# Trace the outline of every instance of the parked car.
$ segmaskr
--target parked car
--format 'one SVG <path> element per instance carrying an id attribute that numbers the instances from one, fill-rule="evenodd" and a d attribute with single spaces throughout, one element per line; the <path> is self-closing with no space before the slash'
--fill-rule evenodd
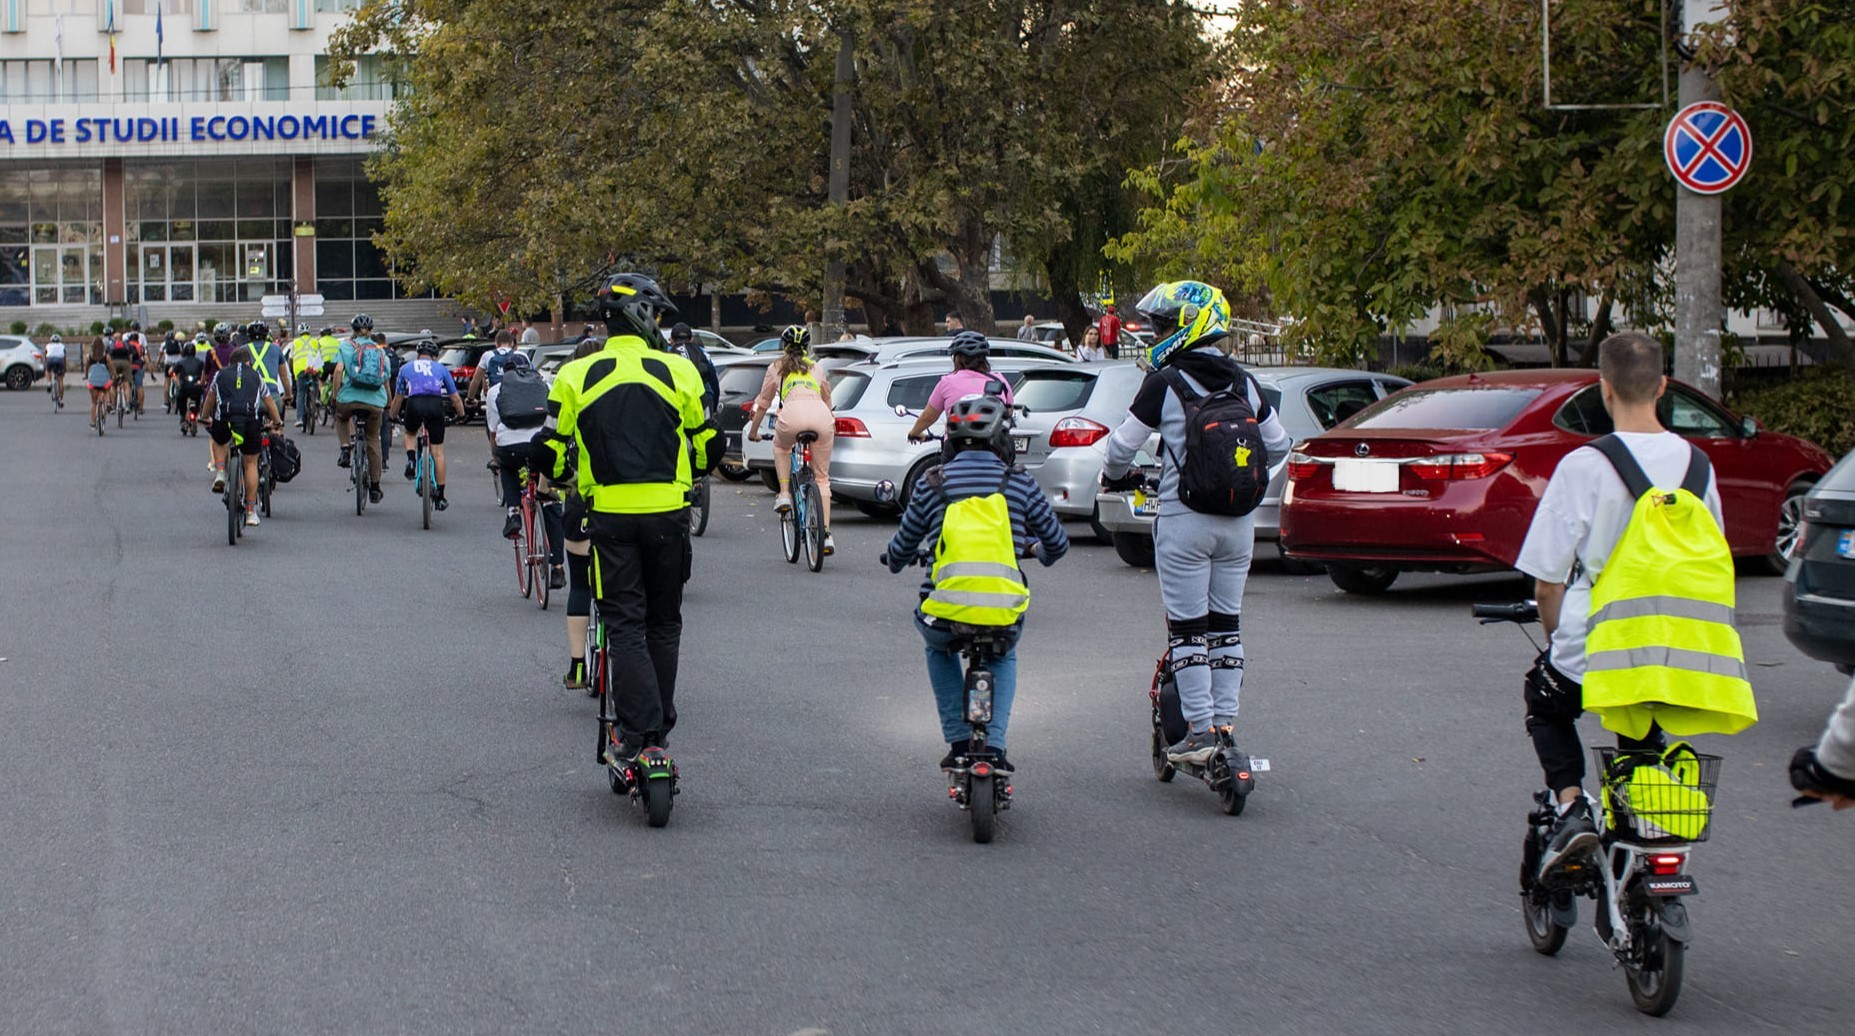
<path id="1" fill-rule="evenodd" d="M 1855 451 L 1848 453 L 1803 498 L 1797 542 L 1786 575 L 1789 591 L 1784 597 L 1785 633 L 1794 645 L 1810 657 L 1832 663 L 1846 673 L 1855 672 Z"/>
<path id="2" fill-rule="evenodd" d="M 1282 546 L 1293 557 L 1324 562 L 1334 583 L 1350 593 L 1381 593 L 1405 570 L 1467 572 L 1511 569 L 1540 496 L 1560 457 L 1612 429 L 1594 370 L 1525 370 L 1436 379 L 1404 390 L 1299 446 L 1290 458 L 1282 511 Z M 1832 458 L 1812 443 L 1762 430 L 1752 418 L 1742 418 L 1690 387 L 1672 380 L 1657 409 L 1664 426 L 1696 443 L 1712 461 L 1722 501 L 1726 536 L 1735 555 L 1755 560 L 1774 572 L 1782 572 L 1796 539 L 1805 493 L 1833 466 Z"/>
<path id="3" fill-rule="evenodd" d="M 6 388 L 17 391 L 26 389 L 44 375 L 45 369 L 42 349 L 28 337 L 17 335 L 0 335 L 0 375 L 4 376 Z"/>
<path id="4" fill-rule="evenodd" d="M 946 356 L 952 340 L 951 336 L 889 338 L 869 343 L 871 347 L 869 359 L 873 362 L 880 364 L 915 356 Z M 990 337 L 990 356 L 995 359 L 1009 358 L 1042 360 L 1067 363 L 1075 362 L 1074 356 L 1046 345 L 1004 337 Z"/>
<path id="5" fill-rule="evenodd" d="M 1287 431 L 1297 442 L 1319 435 L 1381 399 L 1411 384 L 1408 380 L 1391 375 L 1344 369 L 1296 367 L 1249 367 L 1272 406 L 1276 408 Z M 1097 523 L 1109 533 L 1118 555 L 1129 565 L 1151 568 L 1154 557 L 1152 527 L 1159 500 L 1144 493 L 1102 493 L 1097 499 Z M 1256 513 L 1255 527 L 1257 540 L 1278 540 L 1287 458 L 1272 458 L 1270 485 Z M 1137 460 L 1153 479 L 1158 477 L 1160 445 L 1155 434 Z M 1291 561 L 1284 554 L 1283 563 L 1294 572 L 1318 571 L 1318 565 Z"/>
<path id="6" fill-rule="evenodd" d="M 1041 486 L 1056 512 L 1065 517 L 1090 519 L 1100 540 L 1109 541 L 1112 533 L 1100 524 L 1096 501 L 1108 434 L 1121 423 L 1146 373 L 1129 361 L 1109 361 L 1098 363 L 1053 364 L 1045 368 L 1028 370 L 1015 390 L 1016 402 L 1027 410 L 1015 422 L 1026 443 L 1017 458 Z"/>
<path id="7" fill-rule="evenodd" d="M 713 359 L 725 355 L 749 355 L 751 351 L 714 332 L 698 328 L 692 329 L 695 339 Z"/>
<path id="8" fill-rule="evenodd" d="M 744 356 L 734 354 L 712 357 L 717 371 L 719 390 L 716 423 L 726 442 L 722 471 L 725 477 L 737 480 L 746 478 L 748 474 L 742 456 L 744 431 L 754 399 L 762 386 L 767 369 L 777 357 L 751 353 Z"/>
<path id="9" fill-rule="evenodd" d="M 856 364 L 829 371 L 837 427 L 830 472 L 833 498 L 848 500 L 867 514 L 885 514 L 905 505 L 915 482 L 940 460 L 942 444 L 937 440 L 915 445 L 907 441 L 907 432 L 916 418 L 895 413 L 897 405 L 919 413 L 940 378 L 952 370 L 951 360 L 938 357 L 918 357 L 885 364 Z M 1016 388 L 1027 370 L 1049 366 L 1048 360 L 998 359 L 991 367 Z M 746 460 L 770 482 L 774 479 L 770 445 L 751 444 Z M 901 496 L 892 507 L 877 502 L 876 485 L 885 481 L 894 483 Z M 1019 436 L 1019 449 L 1027 447 L 1027 436 Z"/>

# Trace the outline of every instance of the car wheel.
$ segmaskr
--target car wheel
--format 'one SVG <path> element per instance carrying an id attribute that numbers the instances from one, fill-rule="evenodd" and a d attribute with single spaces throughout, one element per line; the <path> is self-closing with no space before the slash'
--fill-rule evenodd
<path id="1" fill-rule="evenodd" d="M 868 517 L 878 519 L 887 519 L 897 517 L 898 511 L 893 506 L 885 505 L 875 501 L 861 500 L 850 500 L 851 505 L 862 514 Z"/>
<path id="2" fill-rule="evenodd" d="M 1356 566 L 1327 564 L 1327 572 L 1332 582 L 1342 591 L 1352 594 L 1371 596 L 1383 594 L 1395 581 L 1399 574 L 1397 570 L 1378 566 Z"/>
<path id="3" fill-rule="evenodd" d="M 1283 571 L 1287 574 L 1297 576 L 1308 576 L 1321 574 L 1327 568 L 1323 563 L 1301 560 L 1292 557 L 1278 547 L 1278 554 Z"/>
<path id="4" fill-rule="evenodd" d="M 725 462 L 717 469 L 721 477 L 728 481 L 737 483 L 749 480 L 753 473 L 742 465 Z"/>
<path id="5" fill-rule="evenodd" d="M 29 388 L 33 379 L 33 373 L 29 366 L 21 364 L 8 368 L 5 377 L 5 384 L 10 390 L 19 391 Z"/>
<path id="6" fill-rule="evenodd" d="M 775 471 L 769 468 L 760 470 L 759 474 L 763 484 L 768 490 L 777 493 L 779 490 L 779 481 Z"/>
<path id="7" fill-rule="evenodd" d="M 918 461 L 908 472 L 898 489 L 897 506 L 899 510 L 906 510 L 914 487 L 929 471 L 941 465 L 941 453 L 934 452 Z"/>
<path id="8" fill-rule="evenodd" d="M 1153 568 L 1155 563 L 1155 551 L 1153 538 L 1147 534 L 1117 531 L 1112 533 L 1111 541 L 1117 555 L 1127 565 L 1138 568 Z"/>
<path id="9" fill-rule="evenodd" d="M 1089 518 L 1091 529 L 1098 542 L 1105 545 L 1113 545 L 1113 533 L 1101 523 L 1099 505 L 1097 502 Z"/>
<path id="10" fill-rule="evenodd" d="M 1759 566 L 1765 573 L 1776 576 L 1782 576 L 1787 569 L 1791 556 L 1797 548 L 1802 526 L 1805 497 L 1812 486 L 1812 482 L 1800 480 L 1787 488 L 1780 504 L 1778 516 L 1774 551 L 1759 559 Z"/>

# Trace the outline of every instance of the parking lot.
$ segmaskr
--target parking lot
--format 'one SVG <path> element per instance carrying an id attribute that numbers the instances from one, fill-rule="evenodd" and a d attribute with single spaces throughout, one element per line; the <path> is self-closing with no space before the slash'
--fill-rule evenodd
<path id="1" fill-rule="evenodd" d="M 934 764 L 942 750 L 911 615 L 917 573 L 891 576 L 874 560 L 895 523 L 838 509 L 836 554 L 816 576 L 782 560 L 767 490 L 720 483 L 688 593 L 676 750 L 684 787 L 670 828 L 650 831 L 594 766 L 594 704 L 558 685 L 566 648 L 558 604 L 545 615 L 518 597 L 476 426 L 453 431 L 451 507 L 421 533 L 414 499 L 395 476 L 384 503 L 355 518 L 328 433 L 299 440 L 306 470 L 278 495 L 275 517 L 228 549 L 203 454 L 156 414 L 98 440 L 77 405 L 56 416 L 37 390 L 0 393 L 12 613 L 0 649 L 0 870 L 0 1032 L 660 1032 L 675 1033 L 1483 1033 L 1844 1031 L 1855 999 L 1841 978 L 1855 945 L 1844 907 L 1855 821 L 1822 809 L 1793 812 L 1783 769 L 1793 748 L 1813 739 L 1847 681 L 1792 649 L 1779 628 L 1781 579 L 1742 577 L 1738 610 L 1762 721 L 1747 734 L 1702 745 L 1727 757 L 1714 839 L 1697 849 L 1687 992 L 1669 1022 L 1638 1016 L 1581 903 L 1581 924 L 1558 960 L 1528 948 L 1515 895 L 1522 820 L 1539 776 L 1521 724 L 1520 677 L 1533 652 L 1518 630 L 1475 626 L 1468 605 L 1525 595 L 1515 577 L 1408 575 L 1376 599 L 1259 562 L 1242 615 L 1248 665 L 1239 730 L 1244 747 L 1273 761 L 1241 818 L 1225 817 L 1201 784 L 1155 782 L 1148 761 L 1146 690 L 1164 633 L 1155 580 L 1071 523 L 1076 549 L 1053 569 L 1036 569 L 1011 738 L 1018 797 L 992 846 L 974 846 Z"/>

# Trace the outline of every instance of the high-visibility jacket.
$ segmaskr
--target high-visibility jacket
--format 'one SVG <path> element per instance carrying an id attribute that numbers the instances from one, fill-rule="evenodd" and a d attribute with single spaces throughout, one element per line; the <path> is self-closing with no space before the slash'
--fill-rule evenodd
<path id="1" fill-rule="evenodd" d="M 293 374 L 299 377 L 307 367 L 313 365 L 320 368 L 320 353 L 314 337 L 306 333 L 296 337 L 291 344 L 291 369 Z"/>
<path id="2" fill-rule="evenodd" d="M 1608 435 L 1591 444 L 1609 459 L 1637 502 L 1625 530 L 1592 588 L 1583 691 L 1583 707 L 1599 715 L 1606 728 L 1632 738 L 1645 738 L 1653 722 L 1671 734 L 1736 733 L 1757 722 L 1757 710 L 1735 626 L 1735 572 L 1729 546 L 1703 499 L 1710 474 L 1706 455 L 1696 448 L 1682 487 L 1670 492 L 1654 488 L 1621 441 Z"/>
<path id="3" fill-rule="evenodd" d="M 623 335 L 609 338 L 601 352 L 566 363 L 558 370 L 549 398 L 549 413 L 542 442 L 552 453 L 551 476 L 564 478 L 570 446 L 578 444 L 578 489 L 592 511 L 610 513 L 658 513 L 682 510 L 695 474 L 711 471 L 720 460 L 722 441 L 703 410 L 701 380 L 693 364 L 682 356 L 653 350 L 640 337 Z"/>
<path id="4" fill-rule="evenodd" d="M 949 503 L 945 509 L 931 573 L 932 587 L 921 605 L 922 613 L 953 623 L 981 626 L 1011 626 L 1019 621 L 1029 606 L 1029 590 L 1018 561 L 1005 485 L 1011 476 L 1008 468 L 994 493 L 971 496 Z"/>

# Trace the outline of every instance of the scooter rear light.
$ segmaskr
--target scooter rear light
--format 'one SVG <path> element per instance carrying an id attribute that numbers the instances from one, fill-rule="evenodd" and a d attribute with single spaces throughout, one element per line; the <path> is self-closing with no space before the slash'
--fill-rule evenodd
<path id="1" fill-rule="evenodd" d="M 989 777 L 992 773 L 992 768 L 990 764 L 986 762 L 978 762 L 973 765 L 972 770 L 973 775 L 979 777 Z"/>
<path id="2" fill-rule="evenodd" d="M 1651 874 L 1655 876 L 1675 876 L 1681 874 L 1685 861 L 1685 856 L 1681 854 L 1657 854 L 1649 858 Z"/>

